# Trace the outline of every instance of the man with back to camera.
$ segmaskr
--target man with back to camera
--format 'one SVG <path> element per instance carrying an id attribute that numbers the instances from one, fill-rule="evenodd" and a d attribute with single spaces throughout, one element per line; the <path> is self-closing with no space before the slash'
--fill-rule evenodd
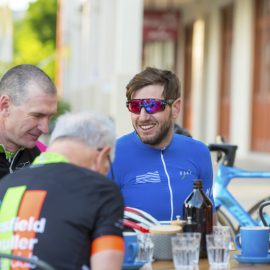
<path id="1" fill-rule="evenodd" d="M 183 202 L 193 189 L 193 181 L 196 179 L 203 179 L 203 189 L 213 202 L 212 190 L 213 178 L 211 158 L 207 147 L 203 143 L 188 137 L 174 133 L 174 124 L 180 112 L 180 84 L 176 75 L 170 71 L 148 67 L 144 70 L 133 77 L 126 87 L 127 107 L 131 114 L 131 120 L 134 128 L 133 132 L 119 138 L 116 143 L 115 159 L 112 166 L 110 177 L 114 176 L 114 180 L 118 185 L 122 192 L 126 206 L 133 207 L 146 211 L 159 220 L 174 220 L 178 214 L 182 217 Z"/>
<path id="2" fill-rule="evenodd" d="M 4 177 L 0 183 L 0 199 L 2 203 L 0 211 L 0 252 L 9 253 L 16 255 L 27 257 L 35 256 L 48 263 L 58 270 L 90 269 L 95 270 L 121 270 L 124 246 L 122 234 L 123 199 L 117 186 L 104 176 L 110 167 L 109 156 L 113 151 L 115 138 L 115 130 L 113 122 L 109 118 L 98 114 L 81 112 L 79 113 L 68 113 L 59 117 L 52 133 L 48 149 L 33 161 L 31 166 Z"/>
<path id="3" fill-rule="evenodd" d="M 18 169 L 30 164 L 36 156 L 40 154 L 40 150 L 36 145 L 38 139 L 41 134 L 47 134 L 49 121 L 57 109 L 57 91 L 51 79 L 40 69 L 34 65 L 24 64 L 13 67 L 4 74 L 0 81 L 0 178 Z"/>

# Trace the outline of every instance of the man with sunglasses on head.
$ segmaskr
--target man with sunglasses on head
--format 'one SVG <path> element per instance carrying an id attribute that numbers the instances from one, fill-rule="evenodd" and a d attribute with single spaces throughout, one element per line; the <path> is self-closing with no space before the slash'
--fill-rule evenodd
<path id="1" fill-rule="evenodd" d="M 186 198 L 193 190 L 193 180 L 202 178 L 204 191 L 210 198 L 213 203 L 212 188 L 212 179 L 213 175 L 210 154 L 206 145 L 201 142 L 185 136 L 174 133 L 174 124 L 180 112 L 180 84 L 176 75 L 170 71 L 149 67 L 133 77 L 126 87 L 127 107 L 131 114 L 131 120 L 134 128 L 134 132 L 123 136 L 118 139 L 116 144 L 115 159 L 112 165 L 111 171 L 114 175 L 114 180 L 118 185 L 122 192 L 126 206 L 140 209 L 146 211 L 159 220 L 173 220 L 178 215 L 182 216 L 183 203 Z"/>

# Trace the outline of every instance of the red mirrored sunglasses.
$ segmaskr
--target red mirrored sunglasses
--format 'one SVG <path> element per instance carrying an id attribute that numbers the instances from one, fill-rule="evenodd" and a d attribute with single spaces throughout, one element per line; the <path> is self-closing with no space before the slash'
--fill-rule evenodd
<path id="1" fill-rule="evenodd" d="M 157 112 L 160 112 L 165 110 L 166 105 L 171 105 L 174 101 L 175 100 L 171 100 L 153 99 L 133 99 L 131 100 L 126 102 L 126 105 L 129 111 L 135 114 L 140 114 L 142 108 L 144 108 L 147 113 L 149 114 L 153 114 Z"/>

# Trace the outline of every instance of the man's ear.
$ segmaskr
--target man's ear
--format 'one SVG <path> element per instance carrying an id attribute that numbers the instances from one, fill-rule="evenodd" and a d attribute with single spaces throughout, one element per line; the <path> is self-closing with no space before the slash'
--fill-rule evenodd
<path id="1" fill-rule="evenodd" d="M 9 110 L 11 102 L 10 97 L 6 95 L 1 95 L 0 98 L 0 112 L 3 113 L 9 113 Z"/>
<path id="2" fill-rule="evenodd" d="M 111 151 L 111 147 L 107 146 L 101 149 L 103 150 L 98 151 L 98 153 L 96 161 L 96 171 L 102 174 L 106 175 L 108 171 L 110 164 L 108 164 L 108 157 Z"/>
<path id="3" fill-rule="evenodd" d="M 179 98 L 175 100 L 172 105 L 172 115 L 174 120 L 176 120 L 178 117 L 180 113 L 181 105 L 181 99 Z"/>

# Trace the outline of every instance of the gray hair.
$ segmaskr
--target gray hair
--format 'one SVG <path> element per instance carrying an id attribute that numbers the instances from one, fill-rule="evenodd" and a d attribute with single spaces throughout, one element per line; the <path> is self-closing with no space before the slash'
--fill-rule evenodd
<path id="1" fill-rule="evenodd" d="M 102 148 L 106 146 L 114 147 L 115 140 L 116 136 L 115 126 L 113 120 L 107 116 L 97 113 L 84 112 L 70 113 L 69 112 L 64 114 L 57 119 L 55 127 L 51 135 L 49 144 L 51 144 L 55 141 L 59 139 L 66 139 L 64 138 L 74 139 L 80 141 L 89 147 L 95 149 Z"/>
<path id="2" fill-rule="evenodd" d="M 18 65 L 12 68 L 6 72 L 3 76 L 0 81 L 0 95 L 8 95 L 11 99 L 14 104 L 18 105 L 24 102 L 28 97 L 28 88 L 31 86 L 38 86 L 44 93 L 52 95 L 56 95 L 57 91 L 55 86 L 53 82 L 47 74 L 39 68 L 33 65 L 27 64 L 21 64 L 23 65 Z"/>

